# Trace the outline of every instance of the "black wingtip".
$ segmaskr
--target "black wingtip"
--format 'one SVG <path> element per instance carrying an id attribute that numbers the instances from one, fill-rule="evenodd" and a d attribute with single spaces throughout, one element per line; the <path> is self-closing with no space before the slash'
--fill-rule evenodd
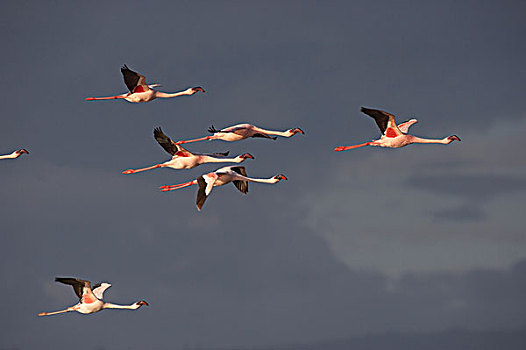
<path id="1" fill-rule="evenodd" d="M 213 134 L 219 132 L 220 130 L 215 129 L 215 128 L 212 124 L 211 127 L 208 128 L 208 132 L 212 133 Z"/>

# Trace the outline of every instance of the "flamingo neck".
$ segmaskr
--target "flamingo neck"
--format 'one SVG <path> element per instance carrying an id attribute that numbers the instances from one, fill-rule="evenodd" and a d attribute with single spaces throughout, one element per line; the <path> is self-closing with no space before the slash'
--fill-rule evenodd
<path id="1" fill-rule="evenodd" d="M 141 305 L 134 303 L 130 305 L 121 305 L 109 303 L 104 303 L 103 305 L 103 309 L 129 309 L 133 310 L 138 309 Z"/>
<path id="2" fill-rule="evenodd" d="M 452 141 L 447 138 L 441 139 L 427 139 L 414 136 L 411 135 L 410 139 L 411 143 L 432 143 L 447 144 L 451 142 Z"/>
<path id="3" fill-rule="evenodd" d="M 14 159 L 19 157 L 21 155 L 16 152 L 13 152 L 13 153 L 6 155 L 4 155 L 0 156 L 0 159 Z"/>
<path id="4" fill-rule="evenodd" d="M 185 95 L 191 95 L 192 93 L 191 91 L 187 90 L 182 91 L 173 93 L 168 93 L 157 91 L 155 89 L 154 93 L 156 98 L 170 98 Z"/>
<path id="5" fill-rule="evenodd" d="M 262 130 L 265 134 L 272 135 L 280 136 L 285 137 L 290 137 L 294 135 L 296 133 L 291 132 L 290 130 L 282 131 L 264 130 L 262 128 Z"/>
<path id="6" fill-rule="evenodd" d="M 247 181 L 263 183 L 267 183 L 272 184 L 276 183 L 280 181 L 279 179 L 273 177 L 271 178 L 266 179 L 260 178 L 254 178 L 244 177 Z"/>
<path id="7" fill-rule="evenodd" d="M 245 158 L 238 156 L 234 158 L 217 158 L 212 156 L 208 156 L 204 155 L 206 156 L 200 156 L 202 157 L 203 163 L 222 163 L 227 162 L 240 163 L 244 161 L 246 159 Z"/>

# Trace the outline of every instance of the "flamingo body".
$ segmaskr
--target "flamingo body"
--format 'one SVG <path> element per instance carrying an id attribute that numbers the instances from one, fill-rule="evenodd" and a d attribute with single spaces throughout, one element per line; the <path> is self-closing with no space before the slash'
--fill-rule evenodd
<path id="1" fill-rule="evenodd" d="M 248 182 L 256 182 L 273 184 L 287 179 L 284 174 L 279 174 L 267 179 L 255 178 L 248 177 L 244 166 L 228 166 L 206 174 L 204 174 L 197 179 L 185 183 L 174 185 L 166 185 L 159 187 L 163 192 L 170 191 L 197 184 L 199 187 L 196 200 L 197 209 L 200 211 L 204 203 L 214 187 L 221 186 L 232 182 L 242 194 L 246 194 L 248 191 Z"/>
<path id="2" fill-rule="evenodd" d="M 205 140 L 221 140 L 230 142 L 237 141 L 252 137 L 257 138 L 266 138 L 275 140 L 277 136 L 290 137 L 298 133 L 304 134 L 303 130 L 299 128 L 294 128 L 283 131 L 278 131 L 263 129 L 251 124 L 244 123 L 217 130 L 212 126 L 207 130 L 214 135 L 191 140 L 178 141 L 176 144 L 181 144 Z"/>
<path id="3" fill-rule="evenodd" d="M 398 126 L 395 121 L 395 116 L 387 112 L 363 107 L 362 106 L 361 111 L 373 118 L 376 122 L 382 134 L 381 138 L 373 141 L 351 146 L 340 146 L 335 148 L 334 151 L 343 151 L 366 146 L 375 146 L 393 148 L 400 148 L 415 143 L 431 143 L 448 144 L 454 141 L 460 141 L 459 137 L 455 135 L 448 136 L 442 139 L 427 139 L 407 134 L 409 127 L 418 122 L 415 118 L 400 124 Z"/>
<path id="4" fill-rule="evenodd" d="M 176 143 L 163 133 L 161 128 L 159 127 L 154 129 L 154 136 L 157 141 L 163 148 L 167 152 L 173 156 L 169 161 L 148 167 L 137 169 L 130 169 L 123 171 L 123 174 L 130 174 L 157 168 L 168 167 L 174 169 L 190 169 L 205 163 L 222 163 L 227 162 L 240 163 L 247 159 L 255 159 L 251 154 L 247 153 L 239 155 L 234 158 L 226 158 L 229 152 L 206 154 L 192 153 Z"/>
<path id="5" fill-rule="evenodd" d="M 23 154 L 29 154 L 29 152 L 25 149 L 21 149 L 17 150 L 12 152 L 12 153 L 5 155 L 0 155 L 0 159 L 15 159 L 19 157 Z"/>
<path id="6" fill-rule="evenodd" d="M 129 102 L 135 103 L 148 102 L 158 98 L 168 98 L 186 95 L 192 95 L 198 92 L 205 92 L 203 88 L 199 87 L 192 87 L 180 92 L 172 93 L 167 93 L 155 90 L 154 87 L 161 85 L 157 84 L 147 85 L 145 76 L 144 76 L 131 70 L 125 65 L 120 69 L 125 83 L 130 92 L 114 96 L 104 97 L 90 97 L 85 100 L 101 100 L 120 99 L 124 99 Z"/>
<path id="7" fill-rule="evenodd" d="M 88 281 L 75 278 L 67 278 L 57 277 L 54 281 L 66 284 L 71 285 L 79 299 L 79 302 L 75 305 L 62 310 L 51 312 L 42 312 L 37 315 L 40 316 L 45 316 L 68 312 L 75 311 L 84 314 L 89 314 L 98 312 L 104 309 L 124 309 L 135 310 L 144 305 L 149 305 L 146 301 L 142 300 L 130 305 L 121 305 L 104 302 L 102 300 L 104 291 L 112 285 L 108 283 L 104 283 L 96 284 L 92 290 L 90 281 Z"/>

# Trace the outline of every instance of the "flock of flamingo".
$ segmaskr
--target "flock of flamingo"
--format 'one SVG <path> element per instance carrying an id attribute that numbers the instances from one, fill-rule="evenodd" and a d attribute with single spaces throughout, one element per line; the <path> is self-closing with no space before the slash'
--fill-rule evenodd
<path id="1" fill-rule="evenodd" d="M 157 168 L 168 167 L 174 169 L 190 169 L 206 163 L 241 163 L 248 159 L 255 159 L 250 153 L 245 153 L 232 158 L 228 158 L 228 153 L 217 153 L 201 154 L 191 152 L 181 146 L 183 144 L 207 140 L 221 140 L 231 142 L 238 141 L 249 138 L 260 138 L 275 139 L 279 136 L 284 137 L 291 137 L 298 133 L 305 134 L 301 128 L 292 128 L 285 131 L 266 130 L 251 124 L 239 124 L 218 130 L 212 126 L 208 130 L 212 135 L 195 139 L 174 141 L 164 133 L 159 126 L 153 130 L 154 137 L 161 147 L 171 155 L 171 159 L 165 162 L 142 168 L 124 170 L 122 174 L 131 174 Z M 399 148 L 414 143 L 429 143 L 448 144 L 454 141 L 460 141 L 459 136 L 453 135 L 440 139 L 427 139 L 407 134 L 409 127 L 416 123 L 416 118 L 396 125 L 395 116 L 385 111 L 362 107 L 361 111 L 374 119 L 382 134 L 379 139 L 351 146 L 338 146 L 333 151 L 344 151 L 366 146 L 374 146 L 394 148 Z M 284 174 L 278 174 L 270 178 L 254 178 L 248 177 L 245 167 L 236 165 L 223 167 L 211 172 L 203 174 L 196 179 L 180 184 L 159 186 L 162 192 L 175 190 L 193 185 L 198 185 L 196 205 L 199 212 L 214 187 L 224 185 L 232 182 L 242 194 L 248 193 L 248 182 L 254 182 L 274 184 L 282 180 L 288 180 Z M 103 302 L 103 292 L 112 285 L 106 282 L 97 284 L 92 287 L 90 282 L 82 279 L 57 277 L 55 281 L 72 286 L 79 300 L 77 304 L 62 310 L 51 312 L 41 312 L 37 316 L 45 316 L 74 311 L 84 314 L 90 314 L 106 309 L 124 309 L 135 310 L 148 303 L 142 299 L 130 305 L 122 305 Z M 88 97 L 88 101 L 97 100 L 124 99 L 129 102 L 137 103 L 142 102 L 149 102 L 157 98 L 169 98 L 193 94 L 206 91 L 201 87 L 192 87 L 180 92 L 166 93 L 155 90 L 160 84 L 147 84 L 145 76 L 133 71 L 125 65 L 120 69 L 129 92 L 114 96 L 104 97 Z M 9 154 L 0 155 L 0 159 L 14 159 L 29 153 L 26 149 L 19 149 Z"/>

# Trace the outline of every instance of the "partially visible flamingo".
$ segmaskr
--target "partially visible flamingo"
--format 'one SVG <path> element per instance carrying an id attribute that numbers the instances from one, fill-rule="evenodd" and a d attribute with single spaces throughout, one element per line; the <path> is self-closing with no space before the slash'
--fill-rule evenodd
<path id="1" fill-rule="evenodd" d="M 250 153 L 246 153 L 239 155 L 234 158 L 225 158 L 229 152 L 223 153 L 201 154 L 191 152 L 178 145 L 166 135 L 162 131 L 160 127 L 154 129 L 154 136 L 157 141 L 163 148 L 167 152 L 172 155 L 172 159 L 168 161 L 148 167 L 137 169 L 130 169 L 123 171 L 123 174 L 131 174 L 156 168 L 167 167 L 174 169 L 190 169 L 205 163 L 216 163 L 227 162 L 240 163 L 247 159 L 255 159 Z"/>
<path id="2" fill-rule="evenodd" d="M 161 92 L 154 89 L 154 87 L 160 86 L 160 84 L 155 84 L 147 85 L 145 76 L 144 76 L 131 70 L 125 65 L 120 69 L 123 75 L 124 81 L 130 92 L 115 96 L 105 97 L 90 97 L 85 100 L 99 100 L 120 99 L 124 99 L 128 101 L 137 103 L 142 102 L 148 102 L 158 98 L 168 98 L 186 95 L 192 95 L 198 92 L 205 92 L 203 88 L 199 87 L 192 87 L 180 92 L 170 93 Z"/>
<path id="3" fill-rule="evenodd" d="M 277 136 L 290 137 L 298 133 L 304 134 L 303 130 L 299 128 L 294 128 L 283 131 L 266 130 L 250 124 L 240 124 L 217 130 L 212 126 L 207 130 L 214 135 L 191 140 L 179 141 L 175 144 L 181 144 L 205 140 L 239 141 L 251 137 L 258 137 L 272 139 L 276 140 Z M 269 135 L 277 135 L 274 137 Z"/>
<path id="4" fill-rule="evenodd" d="M 17 158 L 23 154 L 29 154 L 29 152 L 25 149 L 20 149 L 15 151 L 10 154 L 4 155 L 0 155 L 0 159 L 13 159 Z"/>
<path id="5" fill-rule="evenodd" d="M 284 174 L 279 174 L 267 179 L 255 178 L 248 178 L 245 167 L 241 166 L 228 166 L 206 174 L 204 174 L 195 180 L 181 184 L 160 186 L 160 188 L 163 192 L 170 191 L 193 185 L 198 184 L 199 188 L 197 195 L 196 202 L 197 209 L 200 211 L 210 193 L 215 186 L 221 186 L 232 182 L 242 194 L 246 194 L 248 191 L 248 182 L 256 182 L 273 184 L 278 182 L 281 180 L 287 180 Z"/>
<path id="6" fill-rule="evenodd" d="M 455 135 L 448 136 L 442 139 L 426 139 L 407 134 L 409 127 L 417 122 L 417 119 L 412 119 L 397 126 L 394 115 L 384 111 L 374 109 L 370 109 L 362 107 L 361 111 L 366 114 L 375 119 L 376 123 L 383 135 L 380 139 L 352 146 L 340 146 L 335 148 L 334 151 L 343 151 L 365 146 L 376 146 L 394 148 L 399 148 L 414 143 L 431 143 L 448 144 L 454 141 L 460 141 L 459 137 Z"/>
<path id="7" fill-rule="evenodd" d="M 94 313 L 106 309 L 124 309 L 135 310 L 144 305 L 149 305 L 146 301 L 142 300 L 129 305 L 121 305 L 103 302 L 102 300 L 104 291 L 112 285 L 108 283 L 100 283 L 93 286 L 91 290 L 91 283 L 88 281 L 75 278 L 67 278 L 57 277 L 55 281 L 70 285 L 71 285 L 79 299 L 79 303 L 63 310 L 51 312 L 42 312 L 37 315 L 40 316 L 45 316 L 74 311 L 84 314 Z"/>

